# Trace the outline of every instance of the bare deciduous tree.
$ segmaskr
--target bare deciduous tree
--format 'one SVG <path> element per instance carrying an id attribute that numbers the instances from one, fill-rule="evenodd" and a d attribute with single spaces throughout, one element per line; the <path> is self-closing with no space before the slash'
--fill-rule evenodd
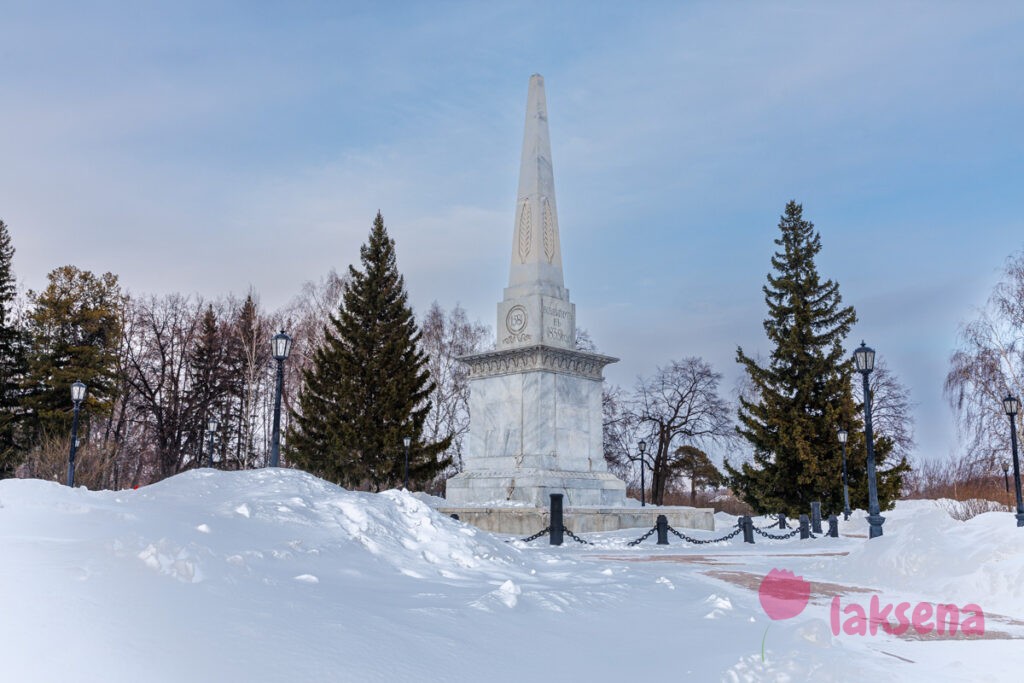
<path id="1" fill-rule="evenodd" d="M 602 393 L 603 433 L 604 457 L 610 471 L 618 477 L 626 481 L 629 486 L 639 485 L 638 466 L 634 460 L 638 454 L 637 443 L 642 437 L 640 433 L 640 421 L 632 410 L 631 402 L 620 386 L 605 386 Z"/>
<path id="2" fill-rule="evenodd" d="M 984 308 L 979 311 L 977 318 L 963 326 L 960 331 L 960 347 L 951 357 L 951 368 L 945 381 L 945 393 L 956 415 L 965 454 L 975 459 L 991 462 L 1010 451 L 1008 419 L 1003 410 L 1002 400 L 1008 393 L 1020 397 L 1024 390 L 1024 252 L 1018 252 L 1008 259 L 1001 281 L 995 287 Z"/>
<path id="3" fill-rule="evenodd" d="M 735 437 L 729 404 L 719 396 L 718 387 L 721 377 L 706 361 L 697 357 L 688 357 L 658 369 L 652 378 L 638 380 L 633 410 L 642 429 L 651 435 L 649 450 L 653 449 L 652 460 L 651 500 L 656 504 L 662 504 L 668 483 L 677 472 L 678 461 L 677 448 L 686 444 L 704 449 L 710 446 L 730 443 Z"/>
<path id="4" fill-rule="evenodd" d="M 454 473 L 462 470 L 464 438 L 469 428 L 469 401 L 468 368 L 457 359 L 461 356 L 481 351 L 490 335 L 490 330 L 480 322 L 470 322 L 464 310 L 458 304 L 447 314 L 435 300 L 421 322 L 421 348 L 428 356 L 427 368 L 436 387 L 431 395 L 432 409 L 428 415 L 423 430 L 424 438 L 431 442 L 438 442 L 451 434 L 452 438 L 451 446 L 443 455 L 451 456 Z"/>
<path id="5" fill-rule="evenodd" d="M 869 389 L 871 393 L 871 411 L 874 431 L 877 436 L 889 439 L 892 444 L 892 454 L 895 460 L 910 457 L 915 444 L 914 439 L 912 410 L 914 405 L 910 397 L 910 391 L 892 372 L 883 358 L 879 356 L 869 377 Z M 856 396 L 860 386 L 854 381 L 854 392 Z"/>
<path id="6" fill-rule="evenodd" d="M 191 353 L 199 327 L 201 304 L 188 297 L 175 294 L 161 298 L 151 297 L 132 300 L 125 324 L 126 381 L 132 392 L 133 419 L 141 426 L 153 450 L 157 478 L 164 478 L 196 464 L 201 447 L 201 432 L 195 433 L 205 416 L 196 414 L 197 406 L 191 400 Z"/>

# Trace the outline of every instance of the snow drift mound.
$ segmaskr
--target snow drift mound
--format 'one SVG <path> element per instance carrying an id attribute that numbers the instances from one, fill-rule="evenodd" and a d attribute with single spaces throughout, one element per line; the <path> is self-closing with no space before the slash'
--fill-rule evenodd
<path id="1" fill-rule="evenodd" d="M 954 519 L 934 501 L 899 501 L 892 512 L 882 512 L 886 519 L 883 536 L 855 546 L 843 563 L 830 562 L 827 566 L 830 576 L 862 587 L 898 591 L 908 596 L 925 594 L 960 604 L 975 603 L 992 612 L 1019 613 L 1024 609 L 1024 529 L 1017 528 L 1012 514 L 1005 512 L 988 512 L 964 522 Z"/>
<path id="2" fill-rule="evenodd" d="M 269 469 L 239 472 L 191 471 L 138 490 L 92 492 L 37 480 L 9 480 L 0 482 L 3 528 L 24 537 L 99 544 L 120 557 L 133 556 L 152 569 L 190 583 L 215 577 L 221 564 L 228 574 L 252 574 L 258 561 L 277 560 L 309 581 L 316 580 L 317 556 L 330 556 L 332 570 L 381 572 L 383 564 L 411 577 L 439 576 L 454 579 L 466 573 L 498 571 L 503 577 L 522 560 L 517 550 L 469 526 L 438 514 L 408 492 L 394 491 L 375 494 L 348 491 L 298 470 Z M 271 579 L 282 578 L 267 566 Z"/>

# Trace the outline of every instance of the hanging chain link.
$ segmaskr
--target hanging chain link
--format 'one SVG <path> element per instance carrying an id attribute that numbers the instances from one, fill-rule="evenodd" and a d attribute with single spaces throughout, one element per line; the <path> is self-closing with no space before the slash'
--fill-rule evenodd
<path id="1" fill-rule="evenodd" d="M 644 534 L 638 538 L 626 544 L 631 547 L 639 544 L 648 538 L 657 531 L 657 526 L 654 526 L 648 531 Z"/>
<path id="2" fill-rule="evenodd" d="M 783 540 L 791 538 L 800 532 L 799 528 L 795 529 L 784 535 L 776 535 L 770 534 L 760 528 L 753 527 L 754 532 L 766 538 L 777 540 Z"/>
<path id="3" fill-rule="evenodd" d="M 683 540 L 691 543 L 700 545 L 714 543 L 728 540 L 736 536 L 743 530 L 738 527 L 733 531 L 725 536 L 715 539 L 709 539 L 703 540 L 699 539 L 695 539 L 679 532 L 669 525 L 667 530 Z"/>
<path id="4" fill-rule="evenodd" d="M 551 527 L 549 526 L 543 529 L 535 534 L 531 536 L 521 539 L 520 540 L 525 543 L 531 542 L 549 533 Z"/>
<path id="5" fill-rule="evenodd" d="M 778 521 L 772 523 L 765 526 L 759 527 L 754 527 L 757 529 L 767 530 L 772 529 L 780 529 Z M 785 529 L 794 529 L 787 522 Z"/>
<path id="6" fill-rule="evenodd" d="M 573 540 L 579 543 L 587 545 L 592 545 L 594 544 L 583 539 L 576 535 L 567 527 L 563 527 L 564 534 L 568 536 Z"/>

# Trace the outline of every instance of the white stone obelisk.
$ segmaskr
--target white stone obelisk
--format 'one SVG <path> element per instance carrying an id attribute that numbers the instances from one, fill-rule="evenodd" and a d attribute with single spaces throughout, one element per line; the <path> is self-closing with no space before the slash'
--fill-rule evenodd
<path id="1" fill-rule="evenodd" d="M 497 350 L 462 358 L 470 369 L 470 432 L 463 472 L 447 480 L 447 498 L 450 505 L 527 504 L 547 506 L 550 493 L 564 493 L 566 505 L 623 506 L 626 485 L 607 471 L 603 455 L 602 412 L 602 367 L 618 359 L 575 350 L 575 310 L 564 283 L 543 77 L 536 74 L 530 78 L 508 287 L 497 309 Z"/>

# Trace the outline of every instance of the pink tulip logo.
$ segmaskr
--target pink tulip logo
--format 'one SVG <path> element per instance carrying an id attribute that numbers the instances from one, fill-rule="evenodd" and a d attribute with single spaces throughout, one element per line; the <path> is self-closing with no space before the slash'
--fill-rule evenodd
<path id="1" fill-rule="evenodd" d="M 762 580 L 759 589 L 759 600 L 766 614 L 773 620 L 782 620 L 792 618 L 800 614 L 809 602 L 811 585 L 801 577 L 795 576 L 791 571 L 774 569 Z M 762 661 L 764 661 L 764 645 L 768 629 L 766 628 L 765 635 L 762 640 Z"/>
<path id="2" fill-rule="evenodd" d="M 797 616 L 805 609 L 810 597 L 811 584 L 787 570 L 773 569 L 761 582 L 759 590 L 759 599 L 766 614 L 773 620 L 783 620 Z"/>

